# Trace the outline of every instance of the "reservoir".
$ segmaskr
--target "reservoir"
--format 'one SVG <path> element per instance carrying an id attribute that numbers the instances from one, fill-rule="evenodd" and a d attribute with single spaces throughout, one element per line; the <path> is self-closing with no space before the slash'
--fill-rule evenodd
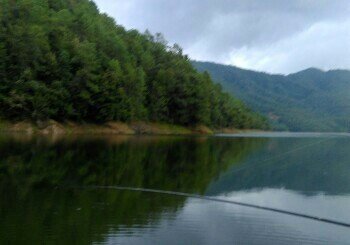
<path id="1" fill-rule="evenodd" d="M 250 204 L 350 224 L 350 136 L 346 134 L 278 133 L 255 133 L 250 134 L 191 137 L 171 136 L 127 136 L 36 137 L 13 135 L 0 135 L 0 244 L 294 244 L 350 244 L 350 228 L 343 226 L 276 212 L 238 205 L 234 203 Z"/>

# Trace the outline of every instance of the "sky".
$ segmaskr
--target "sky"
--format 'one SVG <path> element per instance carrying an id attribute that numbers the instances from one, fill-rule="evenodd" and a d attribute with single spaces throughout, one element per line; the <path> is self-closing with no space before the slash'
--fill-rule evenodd
<path id="1" fill-rule="evenodd" d="M 350 0 L 172 0 L 94 0 L 100 10 L 115 18 L 116 22 L 124 26 L 128 29 L 136 29 L 143 32 L 147 29 L 153 33 L 161 32 L 170 43 L 177 43 L 181 46 L 191 59 L 227 64 L 249 69 L 274 73 L 290 74 L 313 66 L 324 70 L 335 69 L 350 69 Z"/>

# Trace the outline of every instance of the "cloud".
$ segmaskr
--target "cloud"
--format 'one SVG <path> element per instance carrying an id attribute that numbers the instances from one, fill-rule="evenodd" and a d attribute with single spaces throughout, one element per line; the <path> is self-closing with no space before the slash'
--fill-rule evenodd
<path id="1" fill-rule="evenodd" d="M 349 47 L 350 43 L 350 21 L 342 23 L 332 22 L 317 23 L 306 30 L 284 39 L 278 41 L 268 46 L 257 48 L 248 48 L 244 46 L 238 49 L 235 49 L 230 52 L 228 59 L 231 64 L 241 67 L 279 73 L 286 73 L 295 72 L 310 67 L 317 67 L 326 70 L 337 68 L 346 69 L 350 69 L 350 51 Z"/>
<path id="2" fill-rule="evenodd" d="M 179 43 L 192 58 L 242 66 L 247 68 L 272 72 L 287 73 L 306 68 L 310 66 L 324 68 L 350 68 L 349 53 L 347 46 L 349 45 L 349 20 L 350 1 L 346 0 L 264 0 L 179 0 L 175 1 L 161 0 L 97 0 L 96 2 L 102 11 L 114 17 L 119 24 L 142 31 L 148 29 L 152 32 L 162 32 L 171 43 Z"/>

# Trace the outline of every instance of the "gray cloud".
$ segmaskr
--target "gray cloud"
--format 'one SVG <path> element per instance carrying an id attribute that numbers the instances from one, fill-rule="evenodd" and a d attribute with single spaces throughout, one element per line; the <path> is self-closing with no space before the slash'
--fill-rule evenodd
<path id="1" fill-rule="evenodd" d="M 101 10 L 114 17 L 119 24 L 142 31 L 148 29 L 152 32 L 162 32 L 171 43 L 178 42 L 193 59 L 207 60 L 240 66 L 247 68 L 272 72 L 287 73 L 292 72 L 312 66 L 325 69 L 340 68 L 350 68 L 350 38 L 349 34 L 350 28 L 350 0 L 263 0 L 179 0 L 175 1 L 163 0 L 95 0 Z"/>

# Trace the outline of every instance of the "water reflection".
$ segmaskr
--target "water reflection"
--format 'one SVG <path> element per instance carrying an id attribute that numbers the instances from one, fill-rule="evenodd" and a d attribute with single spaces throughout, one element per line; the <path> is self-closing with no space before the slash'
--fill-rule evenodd
<path id="1" fill-rule="evenodd" d="M 265 142 L 263 147 L 251 153 L 249 157 L 237 167 L 234 166 L 224 173 L 218 181 L 213 182 L 206 192 L 210 195 L 216 195 L 232 191 L 271 188 L 294 190 L 305 195 L 312 195 L 320 193 L 327 195 L 345 195 L 350 193 L 350 138 L 346 137 L 328 138 L 317 138 L 284 138 L 280 139 L 272 138 Z"/>
<path id="2" fill-rule="evenodd" d="M 12 138 L 4 138 L 0 140 L 1 162 L 1 179 L 0 188 L 12 186 L 17 190 L 29 190 L 33 187 L 76 187 L 94 185 L 106 186 L 111 185 L 117 185 L 179 191 L 202 194 L 206 191 L 208 184 L 231 166 L 240 162 L 250 151 L 261 146 L 264 141 L 254 141 L 247 139 L 238 140 L 198 137 L 183 138 L 179 137 L 122 137 L 100 138 L 80 138 L 74 139 L 67 138 L 53 141 L 47 138 L 32 138 L 19 140 Z"/>
<path id="3" fill-rule="evenodd" d="M 219 243 L 254 244 L 299 244 L 303 243 L 320 244 L 346 244 L 350 239 L 348 229 L 268 212 L 189 198 L 138 192 L 81 188 L 88 186 L 125 186 L 149 188 L 202 194 L 317 215 L 349 222 L 350 190 L 349 139 L 343 137 L 326 139 L 314 138 L 231 138 L 197 137 L 86 137 L 53 139 L 12 137 L 0 137 L 0 244 L 49 244 L 156 244 L 215 244 Z"/>

